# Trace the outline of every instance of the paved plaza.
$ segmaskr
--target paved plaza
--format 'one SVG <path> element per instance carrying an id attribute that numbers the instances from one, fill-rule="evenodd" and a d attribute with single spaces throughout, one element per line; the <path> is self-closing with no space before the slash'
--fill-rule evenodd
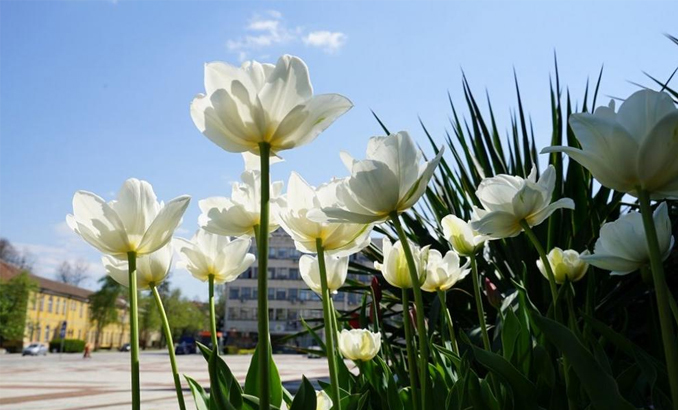
<path id="1" fill-rule="evenodd" d="M 49 354 L 45 357 L 23 357 L 16 354 L 0 355 L 0 410 L 50 410 L 129 409 L 131 405 L 129 365 L 129 353 L 111 352 L 94 352 L 91 359 L 84 360 L 80 354 L 65 354 L 60 358 L 58 354 Z M 141 390 L 142 406 L 145 410 L 176 409 L 176 398 L 167 353 L 158 351 L 141 352 Z M 325 359 L 309 359 L 302 355 L 274 355 L 283 383 L 292 390 L 304 373 L 309 379 L 326 378 L 328 373 Z M 189 375 L 205 387 L 209 386 L 207 364 L 201 355 L 177 356 L 179 373 Z M 236 377 L 243 383 L 251 359 L 249 355 L 223 356 Z M 188 409 L 193 409 L 194 405 L 187 384 L 182 380 Z"/>

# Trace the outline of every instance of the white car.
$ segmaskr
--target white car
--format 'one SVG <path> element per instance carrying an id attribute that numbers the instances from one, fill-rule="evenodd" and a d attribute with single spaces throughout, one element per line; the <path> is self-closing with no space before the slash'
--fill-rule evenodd
<path id="1" fill-rule="evenodd" d="M 33 343 L 28 346 L 24 348 L 22 352 L 22 356 L 30 355 L 31 356 L 36 356 L 41 355 L 46 356 L 47 352 L 47 348 L 45 345 L 38 343 Z"/>

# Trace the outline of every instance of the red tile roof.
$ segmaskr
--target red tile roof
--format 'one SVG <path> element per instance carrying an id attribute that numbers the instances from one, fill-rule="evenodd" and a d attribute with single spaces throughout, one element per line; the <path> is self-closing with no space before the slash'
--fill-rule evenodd
<path id="1" fill-rule="evenodd" d="M 48 279 L 29 273 L 29 277 L 36 281 L 42 292 L 68 296 L 86 301 L 93 292 L 89 290 L 78 287 L 60 282 Z M 0 280 L 8 280 L 20 274 L 21 270 L 15 266 L 0 260 Z"/>

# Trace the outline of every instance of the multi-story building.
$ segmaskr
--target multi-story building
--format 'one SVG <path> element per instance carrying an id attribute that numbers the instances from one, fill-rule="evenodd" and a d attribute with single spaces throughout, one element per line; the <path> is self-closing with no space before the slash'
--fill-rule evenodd
<path id="1" fill-rule="evenodd" d="M 26 324 L 23 340 L 17 341 L 6 341 L 6 348 L 14 350 L 21 349 L 21 344 L 26 345 L 32 342 L 48 343 L 52 340 L 60 337 L 61 326 L 66 323 L 65 338 L 83 340 L 94 344 L 96 336 L 96 325 L 91 323 L 89 308 L 89 297 L 93 292 L 89 290 L 37 276 L 32 274 L 28 274 L 35 284 L 35 290 L 29 293 L 28 298 L 26 317 Z M 101 348 L 116 348 L 129 341 L 129 325 L 126 305 L 121 301 L 118 307 L 118 321 L 103 328 L 99 343 Z M 0 260 L 0 279 L 6 281 L 22 273 L 19 269 Z"/>
<path id="2" fill-rule="evenodd" d="M 321 298 L 306 286 L 299 273 L 298 261 L 302 254 L 295 248 L 294 241 L 280 228 L 272 234 L 269 243 L 268 284 L 268 312 L 271 337 L 275 339 L 302 331 L 303 327 L 301 323 L 302 318 L 312 324 L 323 317 Z M 257 339 L 258 330 L 257 313 L 257 278 L 261 274 L 256 263 L 236 280 L 224 285 L 225 313 L 224 329 L 228 337 L 226 344 L 247 347 L 253 346 Z M 361 302 L 360 294 L 340 292 L 333 297 L 336 309 L 344 311 L 357 308 Z M 313 344 L 311 336 L 307 335 L 292 342 L 301 347 L 307 347 Z M 367 259 L 358 254 L 352 258 L 367 263 Z M 368 277 L 357 278 L 367 283 Z M 249 251 L 256 255 L 256 247 Z"/>

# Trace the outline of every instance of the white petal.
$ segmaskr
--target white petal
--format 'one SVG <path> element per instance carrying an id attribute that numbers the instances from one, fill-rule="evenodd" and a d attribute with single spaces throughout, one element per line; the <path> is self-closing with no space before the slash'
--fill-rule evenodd
<path id="1" fill-rule="evenodd" d="M 295 56 L 283 55 L 278 61 L 274 69 L 266 79 L 266 82 L 260 91 L 259 95 L 263 108 L 268 114 L 271 121 L 278 122 L 282 121 L 285 115 L 290 112 L 292 108 L 304 102 L 312 97 L 313 93 L 307 66 L 302 60 Z"/>
<path id="2" fill-rule="evenodd" d="M 160 211 L 147 230 L 142 239 L 137 250 L 139 256 L 145 254 L 154 252 L 167 244 L 171 239 L 174 231 L 181 222 L 182 217 L 190 201 L 190 196 L 185 195 L 176 198 L 166 204 Z"/>
<path id="3" fill-rule="evenodd" d="M 117 214 L 102 198 L 92 193 L 84 191 L 79 191 L 74 195 L 73 202 L 73 215 L 70 222 L 76 221 L 76 227 L 75 231 L 83 237 L 90 244 L 102 252 L 111 255 L 125 257 L 126 253 L 130 250 L 129 241 L 126 234 L 124 226 Z"/>
<path id="4" fill-rule="evenodd" d="M 663 118 L 652 128 L 647 136 L 642 141 L 638 158 L 637 166 L 639 175 L 642 182 L 643 188 L 651 192 L 659 191 L 667 185 L 678 182 L 678 137 L 678 110 L 674 110 L 671 114 L 667 115 Z"/>
<path id="5" fill-rule="evenodd" d="M 667 93 L 650 90 L 639 90 L 626 99 L 622 104 L 617 115 L 616 120 L 628 131 L 630 135 L 640 143 L 650 132 L 660 120 L 669 114 L 676 111 L 675 106 L 671 98 Z"/>
<path id="6" fill-rule="evenodd" d="M 536 226 L 540 224 L 554 212 L 558 209 L 562 208 L 569 209 L 574 209 L 575 205 L 573 200 L 569 198 L 561 198 L 542 209 L 538 212 L 531 215 L 526 218 L 526 220 L 531 227 Z"/>
<path id="7" fill-rule="evenodd" d="M 245 128 L 241 120 L 235 118 L 235 121 L 231 121 L 232 118 L 237 117 L 238 113 L 235 103 L 231 99 L 227 99 L 227 102 L 218 104 L 221 111 L 214 107 L 211 98 L 204 95 L 198 95 L 193 100 L 190 107 L 190 111 L 191 117 L 198 130 L 214 143 L 223 149 L 229 152 L 243 152 L 251 150 L 255 144 L 249 139 Z M 218 98 L 222 96 L 222 100 L 227 98 L 223 96 L 226 91 L 222 91 L 215 95 L 215 101 L 219 102 Z M 223 116 L 224 120 L 220 117 Z"/>
<path id="8" fill-rule="evenodd" d="M 509 212 L 496 211 L 494 212 L 490 212 L 478 220 L 471 223 L 472 228 L 483 234 L 487 235 L 493 239 L 498 239 L 512 237 L 516 236 L 521 233 L 522 229 L 519 224 L 519 222 L 513 214 Z"/>

